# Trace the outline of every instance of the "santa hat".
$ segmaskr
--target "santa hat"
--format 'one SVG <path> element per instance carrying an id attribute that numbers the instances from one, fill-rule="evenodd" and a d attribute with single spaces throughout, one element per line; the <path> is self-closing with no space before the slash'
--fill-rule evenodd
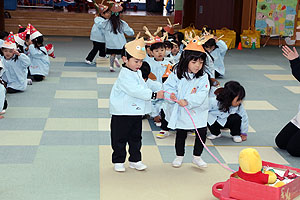
<path id="1" fill-rule="evenodd" d="M 27 32 L 25 30 L 24 32 L 16 34 L 14 36 L 16 43 L 22 46 L 24 46 L 25 40 L 26 40 L 26 36 Z"/>
<path id="2" fill-rule="evenodd" d="M 146 56 L 145 43 L 143 37 L 142 37 L 138 39 L 139 35 L 139 33 L 135 40 L 132 41 L 125 44 L 125 48 L 126 52 L 127 52 L 133 57 L 137 59 L 144 59 Z"/>
<path id="3" fill-rule="evenodd" d="M 27 35 L 28 33 L 28 29 L 30 32 L 30 40 L 32 40 L 40 36 L 42 36 L 42 34 L 34 27 L 30 24 L 29 23 L 26 29 L 27 31 Z"/>
<path id="4" fill-rule="evenodd" d="M 17 49 L 13 33 L 11 31 L 9 35 L 2 45 L 2 48 L 15 49 Z"/>
<path id="5" fill-rule="evenodd" d="M 45 47 L 47 51 L 48 56 L 53 57 L 51 58 L 55 58 L 54 53 L 54 48 L 52 44 L 47 44 Z"/>

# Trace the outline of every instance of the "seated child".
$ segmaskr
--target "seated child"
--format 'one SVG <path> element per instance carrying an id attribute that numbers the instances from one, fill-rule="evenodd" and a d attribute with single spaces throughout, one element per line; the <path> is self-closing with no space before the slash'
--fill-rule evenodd
<path id="1" fill-rule="evenodd" d="M 179 47 L 180 46 L 180 42 L 179 42 L 175 40 L 174 40 L 170 43 L 172 43 L 172 47 L 171 52 L 169 55 L 172 61 L 172 64 L 177 64 L 179 62 L 181 54 Z"/>
<path id="2" fill-rule="evenodd" d="M 144 39 L 140 38 L 130 42 L 128 42 L 122 52 L 122 57 L 124 64 L 120 71 L 118 78 L 111 91 L 110 98 L 110 114 L 112 115 L 111 122 L 111 143 L 113 151 L 112 158 L 112 163 L 114 163 L 114 170 L 118 172 L 124 172 L 125 168 L 124 164 L 126 157 L 126 145 L 129 144 L 129 167 L 138 170 L 144 170 L 148 167 L 141 162 L 142 158 L 140 150 L 142 145 L 142 116 L 151 112 L 151 100 L 162 98 L 164 97 L 163 91 L 153 92 L 148 87 L 144 80 L 140 69 L 142 65 L 143 60 L 146 56 Z"/>
<path id="3" fill-rule="evenodd" d="M 10 93 L 14 93 L 18 92 L 25 91 L 27 86 L 27 68 L 30 64 L 30 59 L 23 53 L 18 53 L 17 49 L 13 34 L 11 33 L 3 44 L 2 47 L 3 56 L 0 56 L 0 59 L 2 62 L 5 70 L 2 76 L 3 81 L 6 83 L 7 87 L 7 92 Z"/>
<path id="4" fill-rule="evenodd" d="M 248 124 L 248 117 L 246 112 L 242 104 L 242 102 L 245 96 L 245 91 L 243 87 L 238 82 L 234 81 L 230 81 L 224 84 L 224 88 L 219 88 L 215 90 L 214 95 L 209 97 L 209 104 L 208 123 L 208 127 L 211 133 L 206 137 L 209 139 L 215 139 L 221 137 L 221 133 L 220 129 L 226 128 L 230 128 L 230 133 L 233 137 L 233 142 L 241 142 L 247 138 Z"/>

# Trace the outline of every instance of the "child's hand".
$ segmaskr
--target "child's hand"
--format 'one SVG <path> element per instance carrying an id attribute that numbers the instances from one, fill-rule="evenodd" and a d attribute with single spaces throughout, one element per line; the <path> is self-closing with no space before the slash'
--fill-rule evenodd
<path id="1" fill-rule="evenodd" d="M 175 93 L 171 93 L 170 98 L 171 100 L 176 101 L 177 99 L 175 95 Z"/>
<path id="2" fill-rule="evenodd" d="M 18 56 L 20 56 L 20 54 L 15 48 L 13 52 L 13 53 Z"/>
<path id="3" fill-rule="evenodd" d="M 186 100 L 182 99 L 181 98 L 178 102 L 179 105 L 183 107 L 187 106 L 188 104 L 188 102 Z"/>
<path id="4" fill-rule="evenodd" d="M 286 45 L 282 47 L 283 55 L 289 60 L 293 60 L 299 57 L 298 53 L 295 47 L 293 47 L 293 51 L 287 46 Z"/>
<path id="5" fill-rule="evenodd" d="M 157 97 L 155 98 L 159 99 L 163 99 L 164 97 L 164 91 L 162 90 L 157 92 Z"/>
<path id="6" fill-rule="evenodd" d="M 217 79 L 211 78 L 210 79 L 213 87 L 214 85 L 216 87 L 220 85 L 219 81 L 215 80 Z"/>

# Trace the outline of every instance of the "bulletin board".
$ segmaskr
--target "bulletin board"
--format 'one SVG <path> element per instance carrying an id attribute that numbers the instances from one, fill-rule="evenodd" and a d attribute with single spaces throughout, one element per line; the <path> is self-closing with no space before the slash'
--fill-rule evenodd
<path id="1" fill-rule="evenodd" d="M 267 28 L 271 29 L 270 35 L 277 36 L 281 35 L 282 36 L 294 36 L 294 28 L 297 11 L 296 11 L 298 0 L 258 0 L 257 3 L 256 16 L 256 20 L 255 24 L 256 30 L 261 31 L 261 35 L 267 35 Z"/>

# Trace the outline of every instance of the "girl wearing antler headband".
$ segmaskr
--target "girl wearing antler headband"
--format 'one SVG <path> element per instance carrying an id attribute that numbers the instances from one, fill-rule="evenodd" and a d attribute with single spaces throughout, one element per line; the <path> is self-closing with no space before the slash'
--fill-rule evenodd
<path id="1" fill-rule="evenodd" d="M 128 24 L 124 21 L 120 19 L 120 13 L 123 9 L 122 5 L 121 7 L 122 1 L 121 3 L 111 2 L 107 2 L 109 3 L 113 3 L 113 5 L 111 9 L 111 13 L 112 13 L 110 18 L 101 23 L 101 27 L 102 27 L 104 31 L 106 47 L 107 49 L 106 54 L 110 54 L 110 71 L 113 72 L 115 71 L 114 66 L 114 62 L 119 68 L 120 66 L 118 59 L 122 57 L 121 56 L 121 52 L 123 47 L 126 43 L 126 39 L 124 34 L 125 34 L 129 36 L 133 36 L 134 32 L 132 28 L 130 28 Z"/>
<path id="2" fill-rule="evenodd" d="M 99 50 L 99 56 L 103 58 L 104 58 L 106 54 L 105 51 L 105 39 L 103 30 L 100 25 L 105 19 L 109 19 L 111 15 L 111 11 L 108 8 L 108 6 L 103 5 L 103 0 L 101 4 L 95 4 L 99 10 L 99 14 L 94 16 L 96 17 L 94 19 L 94 24 L 91 31 L 90 39 L 93 43 L 93 49 L 91 50 L 86 58 L 85 62 L 88 64 L 96 64 L 92 62 L 94 61 L 93 60 Z"/>
<path id="3" fill-rule="evenodd" d="M 192 113 L 196 127 L 200 135 L 203 142 L 205 143 L 207 130 L 207 120 L 209 103 L 208 98 L 208 94 L 210 89 L 210 85 L 208 75 L 204 72 L 206 57 L 207 56 L 201 42 L 195 37 L 187 46 L 181 56 L 179 63 L 175 65 L 174 70 L 163 85 L 164 90 L 169 92 L 165 94 L 166 98 L 172 99 L 174 101 L 166 101 L 167 103 L 164 108 L 169 128 L 176 130 L 176 138 L 175 143 L 176 157 L 172 163 L 173 167 L 181 167 L 185 151 L 185 139 L 186 141 L 188 131 L 194 129 L 194 125 L 184 107 L 186 107 Z M 195 137 L 193 156 L 194 156 L 192 162 L 199 167 L 207 167 L 207 164 L 202 160 L 201 155 L 203 150 L 203 146 L 200 141 L 199 137 Z"/>

